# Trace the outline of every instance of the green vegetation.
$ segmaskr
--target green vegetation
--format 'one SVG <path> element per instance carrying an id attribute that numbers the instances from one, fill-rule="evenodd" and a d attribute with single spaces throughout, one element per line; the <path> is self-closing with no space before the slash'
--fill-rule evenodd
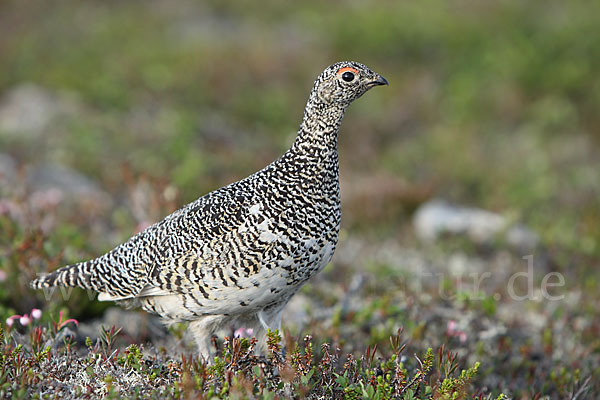
<path id="1" fill-rule="evenodd" d="M 266 399 L 288 397 L 292 393 L 301 397 L 309 395 L 330 398 L 359 399 L 408 399 L 427 398 L 450 399 L 464 398 L 470 381 L 477 374 L 479 363 L 459 373 L 456 355 L 440 347 L 436 357 L 430 347 L 421 361 L 417 356 L 411 361 L 402 355 L 406 345 L 401 343 L 400 333 L 389 338 L 391 345 L 384 353 L 392 352 L 386 358 L 375 360 L 377 348 L 368 347 L 364 355 L 357 359 L 349 353 L 343 360 L 340 348 L 331 351 L 328 343 L 322 343 L 319 354 L 314 354 L 312 337 L 305 337 L 302 346 L 291 347 L 289 357 L 281 356 L 281 337 L 277 332 L 269 332 L 269 353 L 267 357 L 254 356 L 255 339 L 248 340 L 244 338 L 225 339 L 221 353 L 210 366 L 193 356 L 186 357 L 182 355 L 180 360 L 169 359 L 163 352 L 147 357 L 136 343 L 128 346 L 121 356 L 119 349 L 113 351 L 110 342 L 119 333 L 113 328 L 103 331 L 103 339 L 92 346 L 89 340 L 87 352 L 75 356 L 66 340 L 64 346 L 55 347 L 60 335 L 51 328 L 53 324 L 45 326 L 36 323 L 31 329 L 30 339 L 16 346 L 0 328 L 2 372 L 0 376 L 0 396 L 15 398 L 30 398 L 34 392 L 40 399 L 48 396 L 69 397 L 74 394 L 107 398 L 188 398 L 200 395 L 209 398 L 222 398 L 259 396 Z M 85 373 L 77 375 L 64 366 L 76 360 Z M 47 380 L 47 372 L 52 372 L 53 381 L 68 384 L 54 390 Z M 41 341 L 53 343 L 42 350 L 37 346 Z"/>
<path id="2" fill-rule="evenodd" d="M 0 322 L 16 314 L 31 319 L 24 327 L 16 317 L 11 328 L 2 322 L 0 396 L 30 397 L 43 386 L 49 395 L 60 392 L 58 380 L 71 372 L 109 396 L 236 397 L 336 396 L 340 398 L 497 398 L 502 393 L 515 398 L 596 398 L 600 393 L 599 291 L 600 240 L 600 32 L 597 28 L 600 2 L 503 0 L 494 2 L 459 1 L 295 2 L 176 1 L 80 2 L 29 2 L 10 0 L 0 3 Z M 102 328 L 88 342 L 57 317 L 62 310 L 83 324 L 102 316 L 109 304 L 99 303 L 82 291 L 32 292 L 26 285 L 36 274 L 100 254 L 199 195 L 248 175 L 280 155 L 292 142 L 313 78 L 329 63 L 351 58 L 369 65 L 387 78 L 391 85 L 353 104 L 344 120 L 339 141 L 344 215 L 341 241 L 332 264 L 298 294 L 284 319 L 285 359 L 275 351 L 264 361 L 248 354 L 249 340 L 226 340 L 213 367 L 207 367 L 193 357 L 179 326 L 174 343 L 151 337 L 149 343 L 135 343 L 125 334 Z M 465 237 L 444 237 L 428 245 L 418 240 L 410 221 L 418 206 L 435 197 L 496 212 L 527 226 L 541 238 L 537 248 L 516 249 L 501 239 L 479 244 Z M 528 272 L 525 255 L 533 255 L 533 274 L 518 277 L 513 295 L 507 287 L 511 275 Z M 131 371 L 145 384 L 127 391 L 120 376 Z M 553 272 L 561 274 L 565 285 L 546 288 L 542 283 Z M 388 341 L 402 326 L 404 351 Z M 83 182 L 58 171 L 55 165 L 83 174 Z M 33 308 L 43 309 L 42 320 L 33 319 Z M 100 358 L 112 373 L 96 369 Z M 57 191 L 47 185 L 61 178 Z"/>

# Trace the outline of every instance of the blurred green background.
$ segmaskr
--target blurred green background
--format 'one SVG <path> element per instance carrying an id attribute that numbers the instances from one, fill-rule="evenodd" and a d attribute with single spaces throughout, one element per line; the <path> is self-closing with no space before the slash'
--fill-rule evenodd
<path id="1" fill-rule="evenodd" d="M 316 75 L 332 62 L 349 58 L 365 63 L 389 79 L 391 86 L 356 103 L 345 118 L 340 141 L 341 165 L 345 186 L 352 185 L 353 175 L 379 174 L 402 181 L 399 201 L 409 204 L 394 211 L 408 211 L 425 196 L 438 195 L 459 202 L 503 212 L 510 210 L 552 242 L 590 254 L 600 253 L 598 148 L 600 144 L 600 35 L 597 26 L 600 5 L 594 2 L 523 1 L 427 1 L 416 2 L 384 1 L 369 4 L 353 1 L 283 3 L 271 0 L 259 3 L 224 1 L 203 2 L 56 2 L 4 1 L 0 9 L 0 91 L 4 93 L 30 82 L 48 91 L 73 97 L 79 108 L 58 126 L 44 126 L 44 132 L 32 142 L 27 135 L 0 135 L 0 147 L 22 163 L 48 161 L 70 166 L 110 188 L 123 181 L 121 167 L 125 162 L 134 173 L 168 181 L 181 190 L 184 201 L 255 171 L 284 151 L 291 142 L 301 118 L 305 99 Z M 359 223 L 347 212 L 347 224 Z"/>
<path id="2" fill-rule="evenodd" d="M 3 311 L 26 311 L 41 300 L 21 298 L 27 280 L 38 272 L 100 254 L 129 237 L 136 230 L 205 193 L 256 171 L 284 152 L 294 138 L 312 82 L 327 65 L 340 60 L 359 60 L 387 78 L 391 86 L 372 91 L 348 110 L 339 137 L 345 234 L 415 243 L 411 218 L 417 206 L 435 197 L 500 213 L 523 223 L 538 234 L 555 270 L 569 274 L 569 289 L 585 293 L 587 317 L 598 325 L 597 271 L 600 264 L 600 40 L 600 2 L 572 1 L 353 1 L 257 2 L 235 1 L 35 1 L 6 0 L 0 3 L 0 151 L 8 167 L 0 192 L 0 242 L 5 280 L 20 283 L 2 291 Z M 31 170 L 66 168 L 88 179 L 65 194 L 29 197 L 36 187 Z M 598 355 L 600 345 L 589 336 L 591 353 Z M 75 303 L 71 310 L 76 316 L 84 305 Z"/>

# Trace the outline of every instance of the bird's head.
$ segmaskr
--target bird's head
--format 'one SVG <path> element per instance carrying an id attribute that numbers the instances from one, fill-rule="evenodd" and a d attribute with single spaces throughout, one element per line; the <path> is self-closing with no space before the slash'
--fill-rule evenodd
<path id="1" fill-rule="evenodd" d="M 350 103 L 361 96 L 366 92 L 373 87 L 383 85 L 388 85 L 387 80 L 364 65 L 357 62 L 349 61 L 342 61 L 334 64 L 325 69 L 315 82 L 314 92 L 318 98 L 319 102 L 329 105 L 339 105 L 346 108 Z"/>

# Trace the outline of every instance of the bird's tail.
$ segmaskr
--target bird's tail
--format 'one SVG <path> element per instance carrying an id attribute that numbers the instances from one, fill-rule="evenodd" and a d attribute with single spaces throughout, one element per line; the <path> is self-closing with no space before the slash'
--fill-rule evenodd
<path id="1" fill-rule="evenodd" d="M 90 280 L 90 272 L 93 265 L 93 260 L 83 262 L 66 266 L 46 275 L 33 280 L 29 285 L 34 289 L 43 289 L 57 286 L 72 287 L 80 287 L 86 289 L 93 289 Z"/>

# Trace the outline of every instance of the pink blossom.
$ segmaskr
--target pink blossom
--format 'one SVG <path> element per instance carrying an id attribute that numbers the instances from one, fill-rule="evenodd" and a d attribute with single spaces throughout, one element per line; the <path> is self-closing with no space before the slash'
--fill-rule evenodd
<path id="1" fill-rule="evenodd" d="M 14 320 L 22 318 L 22 316 L 20 315 L 13 315 L 8 318 L 7 318 L 6 322 L 9 327 L 10 327 L 14 324 Z"/>
<path id="2" fill-rule="evenodd" d="M 463 331 L 457 329 L 457 324 L 455 320 L 449 320 L 447 324 L 447 329 L 446 334 L 451 337 L 458 337 L 461 343 L 462 343 L 466 342 L 467 338 L 467 334 Z"/>
<path id="3" fill-rule="evenodd" d="M 447 324 L 447 334 L 450 336 L 454 336 L 456 332 L 456 329 L 457 325 L 455 320 L 449 320 Z"/>
<path id="4" fill-rule="evenodd" d="M 251 337 L 252 337 L 253 333 L 253 329 L 251 328 L 238 328 L 238 329 L 234 331 L 234 337 L 238 338 Z"/>
<path id="5" fill-rule="evenodd" d="M 42 314 L 42 311 L 40 309 L 34 308 L 31 312 L 31 317 L 36 320 L 41 318 Z"/>
<path id="6" fill-rule="evenodd" d="M 27 315 L 22 315 L 19 320 L 22 326 L 26 326 L 27 325 L 31 322 L 31 318 Z"/>
<path id="7" fill-rule="evenodd" d="M 0 270 L 0 282 L 2 282 L 6 281 L 7 277 L 7 275 L 5 271 L 1 269 Z"/>

